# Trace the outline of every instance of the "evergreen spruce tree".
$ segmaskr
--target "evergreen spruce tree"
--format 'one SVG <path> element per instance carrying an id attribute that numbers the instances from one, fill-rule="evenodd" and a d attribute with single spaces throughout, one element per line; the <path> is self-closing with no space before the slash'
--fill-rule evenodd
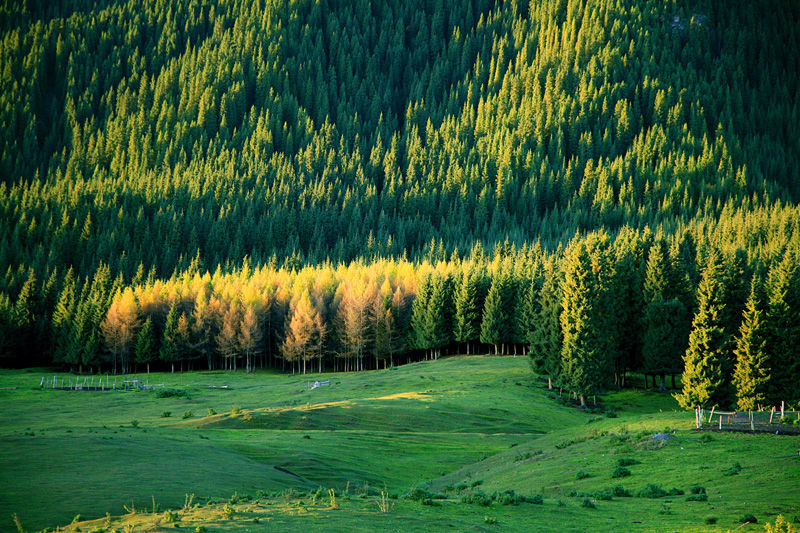
<path id="1" fill-rule="evenodd" d="M 724 374 L 725 359 L 731 359 L 731 354 L 727 352 L 731 344 L 726 334 L 722 283 L 722 268 L 717 253 L 712 251 L 702 275 L 698 290 L 698 298 L 697 311 L 694 317 L 687 350 L 684 355 L 683 389 L 676 397 L 680 405 L 685 408 L 712 406 L 727 407 L 730 398 L 728 389 L 731 377 Z"/>
<path id="2" fill-rule="evenodd" d="M 452 307 L 451 284 L 448 276 L 438 274 L 433 276 L 430 288 L 430 295 L 425 312 L 425 336 L 430 348 L 434 350 L 434 358 L 438 358 L 441 354 L 441 349 L 449 344 L 452 340 Z"/>
<path id="3" fill-rule="evenodd" d="M 175 363 L 178 359 L 179 352 L 178 343 L 178 315 L 176 305 L 171 305 L 167 315 L 161 342 L 159 353 L 159 359 L 163 362 L 171 365 L 171 372 L 174 373 Z"/>
<path id="4" fill-rule="evenodd" d="M 753 410 L 764 404 L 768 397 L 769 390 L 770 370 L 769 358 L 766 349 L 766 340 L 767 330 L 763 308 L 762 280 L 754 275 L 751 285 L 750 295 L 747 301 L 735 349 L 736 359 L 736 365 L 733 381 L 735 387 L 737 400 L 737 408 L 741 410 Z"/>
<path id="5" fill-rule="evenodd" d="M 543 283 L 538 296 L 539 308 L 534 320 L 534 327 L 530 334 L 530 346 L 529 355 L 534 372 L 547 376 L 548 382 L 548 388 L 552 389 L 554 382 L 559 384 L 562 368 L 561 361 L 562 339 L 560 322 L 561 306 L 561 298 L 559 293 L 555 274 L 549 265 L 545 270 Z"/>
<path id="6" fill-rule="evenodd" d="M 767 286 L 768 305 L 766 315 L 767 339 L 767 352 L 771 355 L 770 374 L 770 384 L 768 400 L 774 404 L 784 401 L 797 401 L 800 397 L 800 391 L 797 385 L 800 378 L 800 303 L 800 266 L 797 262 L 800 258 L 797 249 L 788 249 L 781 260 L 770 269 Z"/>
<path id="7" fill-rule="evenodd" d="M 471 345 L 479 340 L 480 335 L 481 313 L 479 298 L 480 282 L 477 272 L 473 267 L 463 274 L 461 283 L 455 297 L 454 330 L 454 341 L 461 343 L 465 343 L 467 354 L 471 354 Z"/>
<path id="8" fill-rule="evenodd" d="M 134 350 L 135 364 L 146 364 L 148 375 L 150 371 L 150 363 L 154 358 L 156 350 L 156 346 L 153 328 L 152 319 L 148 317 L 139 331 L 137 335 Z"/>
<path id="9" fill-rule="evenodd" d="M 608 383 L 612 365 L 613 329 L 609 326 L 611 311 L 607 306 L 607 293 L 612 287 L 604 285 L 604 272 L 609 268 L 604 259 L 606 240 L 603 235 L 594 236 L 586 241 L 575 239 L 570 245 L 564 259 L 564 278 L 562 294 L 562 310 L 560 321 L 563 335 L 562 352 L 562 372 L 564 384 L 580 396 L 581 407 L 586 405 L 586 396 L 599 393 Z"/>
<path id="10" fill-rule="evenodd" d="M 510 318 L 506 304 L 508 300 L 508 281 L 506 272 L 502 271 L 495 275 L 488 292 L 485 302 L 481 326 L 480 342 L 494 345 L 494 352 L 496 356 L 500 353 L 500 345 L 506 342 L 510 336 Z"/>
<path id="11" fill-rule="evenodd" d="M 428 331 L 428 304 L 430 297 L 430 290 L 431 282 L 430 275 L 427 275 L 420 280 L 416 295 L 413 301 L 411 308 L 409 340 L 409 344 L 413 349 L 420 350 L 430 350 L 432 347 L 430 340 L 427 335 Z"/>

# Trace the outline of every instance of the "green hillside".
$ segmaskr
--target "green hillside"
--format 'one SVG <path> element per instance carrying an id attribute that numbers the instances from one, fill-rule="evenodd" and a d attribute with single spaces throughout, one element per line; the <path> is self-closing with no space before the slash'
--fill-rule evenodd
<path id="1" fill-rule="evenodd" d="M 201 525 L 214 532 L 264 527 L 291 530 L 416 530 L 515 531 L 579 531 L 732 530 L 744 513 L 754 514 L 761 524 L 781 513 L 791 521 L 800 511 L 794 499 L 800 476 L 796 437 L 694 432 L 692 415 L 682 412 L 668 394 L 630 390 L 607 395 L 603 408 L 591 414 L 558 403 L 530 372 L 525 358 L 457 357 L 371 372 L 325 374 L 332 384 L 308 389 L 319 376 L 291 377 L 271 373 L 241 374 L 202 372 L 180 375 L 152 373 L 139 378 L 187 392 L 187 396 L 160 397 L 156 392 L 108 392 L 39 390 L 42 373 L 4 371 L 0 396 L 8 422 L 0 431 L 0 471 L 15 481 L 0 488 L 0 525 L 8 530 L 14 512 L 27 530 L 69 524 L 78 513 L 85 521 L 64 529 L 157 531 L 170 526 L 168 509 L 179 514 L 180 531 L 193 531 Z M 686 495 L 654 499 L 604 495 L 617 485 L 635 494 L 649 483 L 685 491 Z M 469 495 L 509 492 L 527 497 L 542 496 L 542 503 L 464 503 Z M 621 458 L 633 459 L 628 477 L 612 478 Z M 686 501 L 694 484 L 706 488 L 707 501 Z M 675 439 L 663 443 L 652 438 L 658 431 L 668 431 Z M 337 508 L 331 508 L 329 489 L 334 489 Z M 597 508 L 582 507 L 587 494 Z M 195 494 L 191 504 L 184 508 L 185 496 Z M 709 517 L 719 518 L 716 525 L 704 522 Z"/>
<path id="2" fill-rule="evenodd" d="M 4 523 L 15 512 L 30 529 L 67 523 L 77 514 L 89 517 L 123 513 L 123 505 L 152 508 L 152 495 L 161 506 L 178 507 L 186 493 L 225 499 L 235 492 L 254 495 L 259 490 L 270 492 L 293 488 L 297 490 L 367 485 L 399 494 L 414 486 L 566 424 L 581 422 L 586 415 L 554 404 L 538 392 L 525 358 L 485 358 L 475 357 L 414 364 L 380 372 L 327 374 L 293 378 L 274 373 L 240 374 L 201 372 L 182 375 L 162 374 L 138 375 L 141 379 L 186 391 L 187 396 L 159 398 L 155 392 L 87 392 L 39 389 L 42 373 L 7 371 L 1 377 L 0 401 L 8 421 L 0 432 L 0 472 L 17 482 L 0 488 L 0 517 Z M 309 391 L 307 385 L 322 377 L 332 383 Z"/>

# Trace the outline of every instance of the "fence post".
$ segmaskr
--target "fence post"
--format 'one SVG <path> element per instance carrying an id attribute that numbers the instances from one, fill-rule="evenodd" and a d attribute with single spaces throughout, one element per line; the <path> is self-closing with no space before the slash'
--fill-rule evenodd
<path id="1" fill-rule="evenodd" d="M 772 406 L 772 408 L 770 414 L 769 424 L 772 424 L 773 422 L 773 418 L 775 411 L 775 406 Z"/>
<path id="2" fill-rule="evenodd" d="M 719 430 L 722 430 L 722 416 L 720 413 L 719 418 Z"/>
<path id="3" fill-rule="evenodd" d="M 708 420 L 709 424 L 711 424 L 716 406 L 713 406 Z"/>
<path id="4" fill-rule="evenodd" d="M 781 401 L 781 419 L 784 418 L 784 401 Z"/>
<path id="5" fill-rule="evenodd" d="M 749 418 L 751 431 L 754 431 L 754 419 L 752 410 L 750 410 L 749 413 Z"/>

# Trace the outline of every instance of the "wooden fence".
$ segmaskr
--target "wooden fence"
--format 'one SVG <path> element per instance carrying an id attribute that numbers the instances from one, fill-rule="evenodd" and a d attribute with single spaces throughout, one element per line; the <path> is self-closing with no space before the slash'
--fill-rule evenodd
<path id="1" fill-rule="evenodd" d="M 775 431 L 780 432 L 782 427 L 788 433 L 800 433 L 800 411 L 788 410 L 785 402 L 781 402 L 780 406 L 773 406 L 769 409 L 741 411 L 724 411 L 713 408 L 709 411 L 699 407 L 695 409 L 695 416 L 696 428 L 700 429 L 705 427 L 714 429 L 740 431 L 745 430 L 754 431 Z"/>

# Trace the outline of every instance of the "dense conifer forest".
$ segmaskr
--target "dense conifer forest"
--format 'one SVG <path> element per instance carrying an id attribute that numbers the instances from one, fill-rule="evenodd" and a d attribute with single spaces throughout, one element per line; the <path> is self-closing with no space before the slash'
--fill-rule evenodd
<path id="1" fill-rule="evenodd" d="M 800 234 L 800 5 L 795 2 L 574 0 L 514 1 L 158 0 L 153 2 L 85 1 L 5 3 L 0 8 L 0 365 L 11 366 L 57 365 L 79 371 L 128 372 L 135 368 L 278 368 L 295 372 L 367 369 L 454 352 L 528 354 L 536 371 L 583 398 L 623 383 L 631 370 L 660 377 L 656 386 L 667 387 L 669 376 L 684 372 L 681 404 L 749 407 L 778 400 L 800 401 Z"/>

